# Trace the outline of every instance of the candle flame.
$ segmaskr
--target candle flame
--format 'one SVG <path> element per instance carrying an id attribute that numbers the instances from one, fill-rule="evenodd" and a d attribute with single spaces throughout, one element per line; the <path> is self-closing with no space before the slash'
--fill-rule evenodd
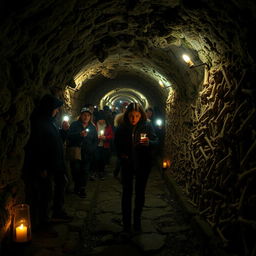
<path id="1" fill-rule="evenodd" d="M 18 228 L 21 230 L 25 229 L 24 228 L 24 225 L 22 223 Z"/>

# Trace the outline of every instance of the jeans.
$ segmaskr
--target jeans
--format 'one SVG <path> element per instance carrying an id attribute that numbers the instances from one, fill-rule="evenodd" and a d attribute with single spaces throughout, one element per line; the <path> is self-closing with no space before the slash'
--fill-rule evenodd
<path id="1" fill-rule="evenodd" d="M 133 215 L 134 223 L 140 222 L 142 212 L 145 201 L 145 191 L 150 171 L 150 168 L 133 169 L 130 164 L 125 164 L 127 165 L 123 165 L 121 170 L 122 174 L 122 186 L 123 190 L 122 197 L 122 204 L 121 202 L 122 211 L 123 223 L 125 228 L 129 228 L 131 225 L 132 209 L 132 205 L 133 189 L 135 184 L 135 198 Z"/>

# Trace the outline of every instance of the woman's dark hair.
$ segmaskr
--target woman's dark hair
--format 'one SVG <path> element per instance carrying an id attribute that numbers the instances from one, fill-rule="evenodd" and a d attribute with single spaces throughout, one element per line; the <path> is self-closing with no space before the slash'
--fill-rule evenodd
<path id="1" fill-rule="evenodd" d="M 105 120 L 107 126 L 111 125 L 110 124 L 109 120 L 108 120 L 104 111 L 103 110 L 99 110 L 96 118 L 96 122 L 98 122 L 100 120 Z"/>
<path id="2" fill-rule="evenodd" d="M 139 123 L 144 122 L 148 121 L 147 120 L 147 118 L 144 110 L 140 104 L 136 103 L 130 103 L 127 108 L 124 114 L 124 115 L 123 119 L 126 124 L 130 123 L 129 122 L 129 118 L 128 116 L 130 112 L 135 111 L 140 112 L 141 116 L 141 118 L 139 122 Z"/>

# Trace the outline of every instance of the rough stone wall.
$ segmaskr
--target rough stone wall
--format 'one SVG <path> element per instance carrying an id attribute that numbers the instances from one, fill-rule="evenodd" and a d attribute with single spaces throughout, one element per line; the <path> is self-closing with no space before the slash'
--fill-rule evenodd
<path id="1" fill-rule="evenodd" d="M 5 86 L 0 88 L 0 96 L 1 100 L 0 105 L 0 136 L 1 140 L 0 147 L 0 241 L 3 238 L 10 226 L 12 211 L 12 206 L 18 203 L 24 202 L 24 184 L 22 178 L 22 171 L 25 153 L 24 149 L 30 134 L 30 116 L 34 108 L 38 103 L 41 97 L 45 93 L 52 93 L 66 102 L 63 112 L 69 113 L 70 107 L 68 94 L 61 90 L 55 89 L 50 91 L 39 87 L 38 91 L 32 92 L 23 87 L 19 90 L 10 92 L 12 91 Z M 9 84 L 13 79 L 9 77 Z M 24 86 L 21 80 L 20 85 Z"/>
<path id="2" fill-rule="evenodd" d="M 255 94 L 250 78 L 249 70 L 233 68 L 226 63 L 214 67 L 210 70 L 209 81 L 204 83 L 197 99 L 192 105 L 182 103 L 177 95 L 171 94 L 168 100 L 168 118 L 167 141 L 171 142 L 166 146 L 166 150 L 169 154 L 171 161 L 170 171 L 189 199 L 190 203 L 199 210 L 199 215 L 206 220 L 219 236 L 225 247 L 231 248 L 240 255 L 252 255 L 255 250 L 255 240 L 251 237 L 255 237 L 256 209 L 256 195 L 255 191 L 256 179 L 256 162 L 255 158 L 256 148 L 256 142 L 255 137 L 256 133 Z"/>
<path id="3" fill-rule="evenodd" d="M 10 225 L 11 206 L 20 201 L 24 198 L 24 188 L 21 176 L 21 172 L 24 156 L 24 147 L 28 139 L 30 128 L 30 123 L 28 117 L 33 108 L 33 101 L 28 92 L 24 91 L 13 95 L 9 89 L 4 85 L 0 90 L 1 105 L 0 110 L 0 135 L 1 139 L 0 148 L 0 231 L 0 240 Z"/>

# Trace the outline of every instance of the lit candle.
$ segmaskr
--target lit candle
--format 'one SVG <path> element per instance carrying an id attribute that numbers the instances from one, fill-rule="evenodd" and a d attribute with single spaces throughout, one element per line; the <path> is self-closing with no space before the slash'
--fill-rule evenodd
<path id="1" fill-rule="evenodd" d="M 16 241 L 19 242 L 27 242 L 27 226 L 24 225 L 22 224 L 16 228 Z"/>
<path id="2" fill-rule="evenodd" d="M 167 162 L 165 160 L 163 163 L 163 168 L 167 168 Z"/>
<path id="3" fill-rule="evenodd" d="M 147 134 L 145 133 L 141 133 L 140 136 L 141 141 L 142 140 L 146 138 L 147 136 Z"/>
<path id="4" fill-rule="evenodd" d="M 104 131 L 102 129 L 100 132 L 101 137 L 104 133 Z"/>

